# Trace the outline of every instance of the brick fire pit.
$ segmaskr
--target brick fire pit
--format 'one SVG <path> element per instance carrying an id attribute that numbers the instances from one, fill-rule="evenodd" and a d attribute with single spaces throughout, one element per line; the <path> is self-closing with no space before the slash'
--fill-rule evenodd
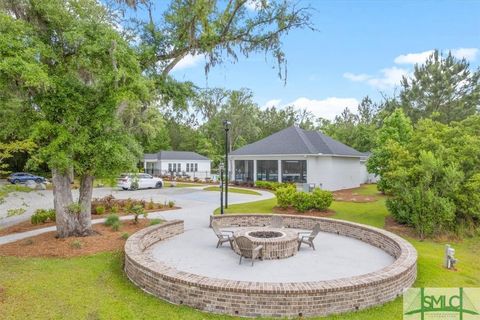
<path id="1" fill-rule="evenodd" d="M 290 257 L 297 253 L 298 243 L 298 233 L 292 230 L 276 228 L 262 227 L 247 227 L 238 229 L 234 234 L 235 237 L 244 236 L 251 240 L 256 245 L 263 245 L 262 256 L 263 259 L 282 259 Z M 234 242 L 234 250 L 237 254 L 241 253 Z"/>

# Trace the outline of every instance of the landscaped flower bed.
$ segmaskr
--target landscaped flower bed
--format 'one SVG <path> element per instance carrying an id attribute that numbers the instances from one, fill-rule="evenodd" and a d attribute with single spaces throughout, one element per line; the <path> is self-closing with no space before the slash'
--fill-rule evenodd
<path id="1" fill-rule="evenodd" d="M 111 213 L 120 215 L 131 214 L 131 208 L 140 206 L 147 212 L 160 211 L 174 209 L 178 209 L 175 205 L 175 201 L 170 201 L 163 203 L 164 204 L 155 202 L 151 199 L 150 201 L 133 199 L 130 198 L 126 199 L 116 199 L 113 195 L 109 195 L 102 198 L 96 198 L 92 200 L 91 207 L 91 211 L 93 215 L 100 215 L 107 214 Z"/>

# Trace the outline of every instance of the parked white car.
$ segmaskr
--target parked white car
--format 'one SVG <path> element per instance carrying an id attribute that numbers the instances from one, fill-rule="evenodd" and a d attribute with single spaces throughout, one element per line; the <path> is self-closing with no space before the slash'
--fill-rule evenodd
<path id="1" fill-rule="evenodd" d="M 117 184 L 120 189 L 127 190 L 133 190 L 149 188 L 163 188 L 163 181 L 161 178 L 157 178 L 145 173 L 140 173 L 138 174 L 122 174 L 118 180 Z"/>

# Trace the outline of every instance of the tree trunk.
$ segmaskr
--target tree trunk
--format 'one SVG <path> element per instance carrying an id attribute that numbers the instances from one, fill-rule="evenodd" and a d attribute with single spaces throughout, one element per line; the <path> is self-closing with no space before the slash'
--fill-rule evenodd
<path id="1" fill-rule="evenodd" d="M 93 188 L 93 177 L 86 175 L 81 177 L 80 193 L 79 198 L 79 205 L 80 210 L 77 212 L 70 207 L 74 204 L 71 188 L 71 181 L 70 172 L 62 172 L 54 169 L 52 170 L 53 178 L 53 182 L 54 206 L 56 213 L 57 237 L 62 238 L 74 236 L 87 236 L 92 234 L 91 215 L 91 200 Z"/>
<path id="2" fill-rule="evenodd" d="M 70 214 L 68 208 L 72 205 L 73 201 L 72 193 L 71 191 L 70 176 L 69 172 L 61 172 L 53 168 L 52 173 L 53 190 L 54 200 L 54 208 L 56 212 L 56 216 L 57 236 L 61 238 L 67 237 L 73 235 L 75 230 L 76 220 L 74 216 Z"/>
<path id="3" fill-rule="evenodd" d="M 93 189 L 93 185 L 94 177 L 87 174 L 81 177 L 80 186 L 79 202 L 80 206 L 80 212 L 78 216 L 78 222 L 79 224 L 78 229 L 81 235 L 84 236 L 91 235 L 93 232 L 91 221 L 91 204 Z"/>

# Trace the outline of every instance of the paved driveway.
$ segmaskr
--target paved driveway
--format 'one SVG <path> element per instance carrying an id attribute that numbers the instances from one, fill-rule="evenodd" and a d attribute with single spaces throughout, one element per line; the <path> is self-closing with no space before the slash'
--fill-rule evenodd
<path id="1" fill-rule="evenodd" d="M 151 189 L 132 191 L 125 191 L 114 188 L 94 188 L 93 197 L 99 198 L 111 194 L 116 198 L 121 199 L 133 198 L 134 199 L 152 200 L 156 202 L 163 203 L 173 200 L 179 206 L 190 211 L 194 211 L 200 209 L 205 213 L 207 209 L 211 213 L 215 208 L 219 207 L 219 192 L 209 191 L 203 191 L 203 186 L 199 187 Z M 29 219 L 32 214 L 38 209 L 48 209 L 53 208 L 53 192 L 49 190 L 44 191 L 20 192 L 10 193 L 0 205 L 0 227 L 4 227 L 18 223 Z M 267 192 L 262 192 L 262 196 L 229 193 L 229 197 L 230 203 L 255 201 L 273 196 Z M 25 213 L 19 216 L 7 217 L 8 210 L 22 208 L 26 210 Z M 165 213 L 170 219 L 183 217 L 185 210 L 174 210 L 180 212 L 174 213 L 173 211 Z M 74 197 L 78 197 L 78 191 L 74 190 Z"/>

